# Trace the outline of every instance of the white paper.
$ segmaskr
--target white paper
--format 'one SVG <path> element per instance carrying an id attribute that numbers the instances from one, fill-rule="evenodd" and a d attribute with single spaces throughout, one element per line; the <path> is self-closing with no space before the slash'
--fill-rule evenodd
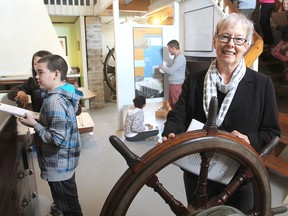
<path id="1" fill-rule="evenodd" d="M 234 176 L 240 165 L 235 161 L 229 157 L 221 154 L 215 153 L 210 162 L 210 165 L 208 169 L 208 179 L 224 184 L 228 184 Z M 201 162 L 201 157 L 199 153 L 196 153 L 182 158 L 174 162 L 174 164 L 186 170 L 195 174 L 199 175 L 201 166 L 200 164 Z M 204 124 L 194 119 L 193 119 L 190 124 L 187 131 L 197 130 L 203 128 Z"/>
<path id="2" fill-rule="evenodd" d="M 25 113 L 29 113 L 37 120 L 39 120 L 39 113 L 31 111 L 26 109 L 20 108 L 15 106 L 2 103 L 0 103 L 0 111 L 6 112 L 16 116 L 17 117 L 24 117 L 25 115 Z M 94 122 L 91 117 L 89 113 L 85 112 L 82 112 L 80 115 L 76 116 L 78 129 L 80 130 L 81 129 L 87 128 L 94 127 Z"/>
<path id="3" fill-rule="evenodd" d="M 35 112 L 25 109 L 11 105 L 6 104 L 2 103 L 0 103 L 0 111 L 6 112 L 19 117 L 24 117 L 26 112 L 27 113 L 28 113 L 32 115 L 35 119 L 39 119 L 39 113 Z"/>
<path id="4" fill-rule="evenodd" d="M 215 153 L 210 162 L 210 165 L 208 171 L 208 179 L 224 184 L 228 184 L 231 180 L 239 167 L 239 165 L 237 162 L 226 156 L 221 154 Z M 174 162 L 174 164 L 182 168 L 195 174 L 199 175 L 200 171 L 200 169 L 201 157 L 199 153 L 197 153 L 182 158 Z"/>
<path id="5" fill-rule="evenodd" d="M 187 131 L 191 131 L 201 129 L 203 129 L 204 124 L 202 122 L 195 120 L 197 119 L 192 119 L 192 120 L 187 130 Z"/>

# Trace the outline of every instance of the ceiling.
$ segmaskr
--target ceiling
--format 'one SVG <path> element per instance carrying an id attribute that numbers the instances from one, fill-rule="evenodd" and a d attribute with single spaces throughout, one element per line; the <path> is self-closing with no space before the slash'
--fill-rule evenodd
<path id="1" fill-rule="evenodd" d="M 161 25 L 162 24 L 166 25 L 173 24 L 173 6 L 166 7 L 162 9 L 152 13 L 148 13 L 149 9 L 149 4 L 150 0 L 119 0 L 119 11 L 120 23 L 126 22 L 130 20 L 135 21 L 139 23 L 148 23 L 146 22 L 152 23 L 155 16 L 159 17 L 162 21 Z M 50 16 L 52 23 L 74 23 L 79 18 L 76 16 Z M 100 14 L 101 18 L 103 24 L 108 24 L 113 22 L 113 4 Z"/>
<path id="2" fill-rule="evenodd" d="M 133 20 L 142 23 L 143 21 L 147 23 L 147 19 L 149 23 L 153 22 L 154 17 L 158 17 L 163 20 L 161 20 L 161 24 L 173 24 L 173 7 L 171 6 L 166 7 L 156 11 L 152 13 L 149 13 L 149 6 L 150 0 L 119 0 L 119 13 L 120 19 Z M 108 23 L 104 21 L 107 20 L 105 16 L 109 15 L 108 22 L 113 22 L 113 9 L 112 5 L 100 14 L 103 23 Z"/>

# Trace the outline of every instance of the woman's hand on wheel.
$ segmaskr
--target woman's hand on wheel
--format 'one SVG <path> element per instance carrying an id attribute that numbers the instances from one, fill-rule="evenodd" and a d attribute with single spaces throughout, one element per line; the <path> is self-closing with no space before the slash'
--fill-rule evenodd
<path id="1" fill-rule="evenodd" d="M 175 134 L 174 133 L 170 133 L 168 136 L 169 137 L 163 136 L 162 138 L 162 142 L 158 141 L 159 142 L 155 145 L 158 145 L 162 143 L 163 142 L 165 142 L 169 140 L 174 138 L 175 136 Z"/>

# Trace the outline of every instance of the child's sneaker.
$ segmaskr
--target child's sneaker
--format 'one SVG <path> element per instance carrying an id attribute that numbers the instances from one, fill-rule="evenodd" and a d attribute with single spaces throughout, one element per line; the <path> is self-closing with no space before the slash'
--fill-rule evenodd
<path id="1" fill-rule="evenodd" d="M 50 211 L 50 213 L 54 216 L 63 216 L 63 214 L 60 209 L 59 210 L 55 203 L 52 203 L 51 207 L 50 208 L 51 213 Z"/>

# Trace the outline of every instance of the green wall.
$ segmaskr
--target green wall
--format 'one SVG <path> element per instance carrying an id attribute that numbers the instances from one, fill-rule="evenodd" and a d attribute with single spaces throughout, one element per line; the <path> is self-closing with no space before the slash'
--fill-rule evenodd
<path id="1" fill-rule="evenodd" d="M 60 23 L 53 23 L 53 25 L 58 36 L 59 37 L 66 37 L 67 41 L 67 53 L 68 51 L 67 60 L 68 60 L 71 67 L 77 67 L 80 69 L 81 81 L 81 86 L 83 86 L 83 73 L 82 56 L 81 51 L 83 48 L 81 50 L 81 42 L 80 23 L 80 19 L 77 19 L 75 23 L 64 23 L 58 24 Z"/>
<path id="2" fill-rule="evenodd" d="M 65 23 L 61 24 L 53 24 L 54 27 L 58 36 L 62 36 L 66 37 L 67 41 L 67 49 L 68 53 L 67 58 L 72 68 L 73 67 L 77 67 L 78 61 L 77 62 L 76 47 L 75 28 L 75 24 Z"/>

